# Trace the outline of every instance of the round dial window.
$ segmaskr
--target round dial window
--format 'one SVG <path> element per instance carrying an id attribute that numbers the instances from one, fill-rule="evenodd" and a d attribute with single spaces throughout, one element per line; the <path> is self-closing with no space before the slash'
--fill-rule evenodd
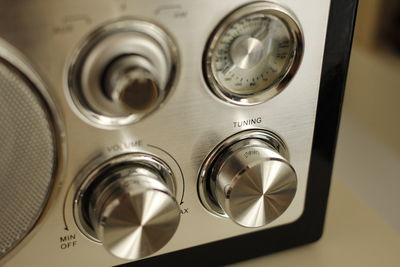
<path id="1" fill-rule="evenodd" d="M 213 91 L 217 96 L 234 104 L 247 105 L 260 104 L 283 90 L 298 68 L 302 53 L 302 37 L 299 25 L 290 13 L 277 5 L 269 3 L 253 3 L 235 11 L 223 20 L 214 32 L 209 41 L 205 55 L 205 66 L 206 78 Z"/>

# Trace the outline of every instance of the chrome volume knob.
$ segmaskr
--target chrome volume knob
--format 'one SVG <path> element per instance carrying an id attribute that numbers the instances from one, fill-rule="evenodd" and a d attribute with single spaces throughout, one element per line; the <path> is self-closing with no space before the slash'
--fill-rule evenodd
<path id="1" fill-rule="evenodd" d="M 136 259 L 144 257 L 153 253 L 161 248 L 171 239 L 177 228 L 180 218 L 178 205 L 169 189 L 165 185 L 160 177 L 150 170 L 144 167 L 139 166 L 128 169 L 126 174 L 117 173 L 119 179 L 110 179 L 106 180 L 94 190 L 90 199 L 89 219 L 98 237 L 105 248 L 115 256 L 126 259 Z"/>
<path id="2" fill-rule="evenodd" d="M 130 161 L 106 167 L 93 177 L 91 184 L 87 186 L 80 200 L 80 219 L 83 220 L 82 225 L 95 240 L 101 242 L 105 249 L 117 257 L 130 260 L 139 259 L 154 253 L 166 245 L 175 233 L 180 220 L 180 209 L 171 188 L 171 173 L 165 164 L 154 159 L 143 155 Z"/>
<path id="3" fill-rule="evenodd" d="M 284 151 L 284 144 L 278 137 L 272 134 L 260 134 L 260 138 L 252 138 L 251 132 L 247 138 L 239 140 L 220 148 L 212 157 L 213 161 L 209 169 L 204 174 L 209 178 L 203 179 L 202 183 L 208 197 L 203 197 L 202 201 L 210 208 L 219 214 L 227 216 L 239 225 L 246 227 L 261 227 L 273 221 L 285 212 L 291 203 L 295 195 L 297 186 L 297 179 L 295 171 L 286 158 L 279 153 L 279 150 Z M 207 204 L 207 198 L 210 202 Z"/>

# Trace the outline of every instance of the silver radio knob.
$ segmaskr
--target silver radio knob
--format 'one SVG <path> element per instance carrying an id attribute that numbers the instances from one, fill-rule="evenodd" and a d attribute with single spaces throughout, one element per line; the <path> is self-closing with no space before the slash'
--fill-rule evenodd
<path id="1" fill-rule="evenodd" d="M 245 139 L 234 144 L 229 147 L 219 155 L 213 168 L 211 175 L 214 182 L 211 187 L 211 193 L 221 209 L 225 212 L 227 216 L 240 225 L 247 227 L 260 227 L 266 225 L 280 216 L 289 206 L 295 196 L 297 184 L 297 180 L 295 171 L 288 161 L 271 146 L 262 140 L 258 139 Z"/>
<path id="2" fill-rule="evenodd" d="M 169 94 L 176 79 L 178 59 L 178 51 L 173 41 L 164 30 L 149 22 L 137 20 L 122 20 L 105 25 L 91 34 L 79 49 L 69 69 L 69 90 L 72 101 L 79 111 L 83 115 L 91 122 L 105 126 L 127 125 L 138 121 L 155 111 L 166 99 Z"/>
<path id="3" fill-rule="evenodd" d="M 105 71 L 104 84 L 104 89 L 107 97 L 113 101 L 118 107 L 128 113 L 142 113 L 149 112 L 156 105 L 162 89 L 164 90 L 163 85 L 157 72 L 157 68 L 146 58 L 138 55 L 127 55 L 119 58 L 112 63 Z"/>
<path id="4" fill-rule="evenodd" d="M 133 162 L 116 166 L 97 174 L 91 185 L 87 187 L 80 202 L 82 224 L 93 238 L 102 243 L 103 247 L 114 256 L 129 260 L 140 259 L 156 252 L 167 244 L 176 231 L 180 220 L 180 209 L 167 180 L 172 177 L 163 177 L 161 173 L 164 166 L 158 166 L 154 169 L 154 161 L 149 164 L 135 163 Z"/>

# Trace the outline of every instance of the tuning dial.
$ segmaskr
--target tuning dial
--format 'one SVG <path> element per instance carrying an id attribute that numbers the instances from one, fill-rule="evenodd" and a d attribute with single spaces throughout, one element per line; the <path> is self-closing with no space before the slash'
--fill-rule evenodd
<path id="1" fill-rule="evenodd" d="M 142 258 L 154 253 L 166 245 L 176 231 L 180 218 L 180 210 L 173 193 L 171 172 L 165 164 L 157 159 L 145 155 L 139 156 L 135 155 L 135 159 L 130 158 L 128 162 L 121 161 L 117 164 L 109 162 L 104 169 L 98 170 L 95 175 L 90 178 L 91 183 L 84 188 L 78 197 L 79 219 L 83 228 L 90 237 L 101 243 L 106 250 L 117 257 L 130 260 Z"/>
<path id="2" fill-rule="evenodd" d="M 159 27 L 149 22 L 133 20 L 113 22 L 102 27 L 90 35 L 81 48 L 72 62 L 69 73 L 69 86 L 71 98 L 81 114 L 90 121 L 104 126 L 123 125 L 135 122 L 156 110 L 166 98 L 170 91 L 176 76 L 177 50 L 174 44 L 167 34 Z"/>
<path id="3" fill-rule="evenodd" d="M 211 157 L 213 161 L 205 171 L 200 190 L 204 192 L 202 201 L 215 212 L 228 217 L 238 224 L 245 227 L 261 227 L 273 221 L 285 212 L 291 203 L 295 195 L 297 186 L 297 179 L 295 171 L 286 158 L 280 153 L 285 151 L 284 144 L 276 135 L 264 133 L 257 138 L 252 137 L 250 133 L 246 137 L 221 146 Z"/>

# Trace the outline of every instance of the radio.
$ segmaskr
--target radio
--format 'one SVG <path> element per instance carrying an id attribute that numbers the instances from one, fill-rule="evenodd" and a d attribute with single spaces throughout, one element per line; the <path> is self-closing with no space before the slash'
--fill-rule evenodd
<path id="1" fill-rule="evenodd" d="M 342 0 L 277 1 L 197 1 L 150 1 L 128 0 L 106 1 L 32 1 L 21 3 L 5 0 L 0 3 L 0 141 L 2 152 L 0 159 L 0 264 L 7 266 L 107 266 L 126 264 L 136 266 L 170 263 L 181 265 L 221 265 L 315 241 L 322 233 L 338 123 L 351 42 L 356 1 Z"/>

